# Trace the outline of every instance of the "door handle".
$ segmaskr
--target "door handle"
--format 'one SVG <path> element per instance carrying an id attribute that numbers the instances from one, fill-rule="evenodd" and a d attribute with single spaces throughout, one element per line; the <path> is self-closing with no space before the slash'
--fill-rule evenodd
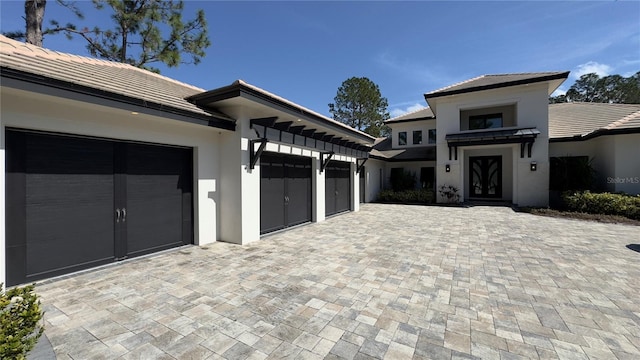
<path id="1" fill-rule="evenodd" d="M 126 222 L 126 217 L 127 213 L 126 212 L 126 208 L 122 208 L 122 212 L 123 214 L 122 218 L 122 222 Z"/>
<path id="2" fill-rule="evenodd" d="M 116 222 L 119 223 L 121 214 L 120 209 L 117 208 L 115 211 L 116 211 Z"/>

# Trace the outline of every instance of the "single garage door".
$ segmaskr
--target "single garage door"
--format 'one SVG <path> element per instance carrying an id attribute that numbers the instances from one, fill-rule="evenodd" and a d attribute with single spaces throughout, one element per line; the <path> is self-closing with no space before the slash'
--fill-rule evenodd
<path id="1" fill-rule="evenodd" d="M 7 284 L 12 285 L 67 273 L 192 242 L 192 180 L 191 149 L 50 134 L 12 130 L 6 130 L 6 199 L 7 221 L 6 232 Z"/>
<path id="2" fill-rule="evenodd" d="M 260 194 L 260 230 L 262 234 L 311 221 L 312 169 L 312 158 L 265 152 L 260 157 L 260 171 L 261 177 Z"/>
<path id="3" fill-rule="evenodd" d="M 325 204 L 326 216 L 328 216 L 342 212 L 349 211 L 350 207 L 351 184 L 350 179 L 351 170 L 350 169 L 350 163 L 337 161 L 330 161 L 325 170 Z"/>

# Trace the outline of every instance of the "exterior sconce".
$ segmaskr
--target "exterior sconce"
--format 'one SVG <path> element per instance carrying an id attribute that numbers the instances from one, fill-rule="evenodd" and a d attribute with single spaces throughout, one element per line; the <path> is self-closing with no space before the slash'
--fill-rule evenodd
<path id="1" fill-rule="evenodd" d="M 448 173 L 451 171 L 450 164 L 446 164 L 445 167 L 445 171 Z"/>
<path id="2" fill-rule="evenodd" d="M 537 171 L 537 162 L 533 161 L 530 164 L 530 170 L 533 171 Z"/>

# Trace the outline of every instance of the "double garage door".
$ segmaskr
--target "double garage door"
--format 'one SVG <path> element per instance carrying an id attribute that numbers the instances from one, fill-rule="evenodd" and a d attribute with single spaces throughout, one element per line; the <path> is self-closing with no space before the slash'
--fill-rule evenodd
<path id="1" fill-rule="evenodd" d="M 261 187 L 260 192 L 260 233 L 264 234 L 311 221 L 312 217 L 312 158 L 268 152 L 264 152 L 260 158 Z M 325 202 L 326 216 L 350 210 L 350 164 L 345 162 L 331 161 L 325 170 Z"/>
<path id="2" fill-rule="evenodd" d="M 12 285 L 63 274 L 131 257 L 192 243 L 192 149 L 91 138 L 6 130 L 6 238 L 7 284 Z"/>
<path id="3" fill-rule="evenodd" d="M 260 193 L 260 230 L 262 234 L 311 221 L 312 217 L 312 158 L 306 157 L 265 152 L 260 156 L 260 172 L 261 176 Z"/>

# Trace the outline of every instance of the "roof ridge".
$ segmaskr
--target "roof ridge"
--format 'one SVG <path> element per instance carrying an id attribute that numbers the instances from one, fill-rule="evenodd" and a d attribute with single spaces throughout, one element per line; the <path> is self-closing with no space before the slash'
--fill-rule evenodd
<path id="1" fill-rule="evenodd" d="M 116 67 L 117 68 L 125 68 L 143 73 L 146 75 L 159 78 L 165 81 L 169 81 L 182 86 L 189 87 L 198 91 L 204 92 L 205 90 L 196 86 L 179 81 L 160 74 L 125 63 L 96 58 L 63 52 L 17 41 L 0 34 L 0 53 L 5 53 L 10 56 L 13 53 L 26 54 L 30 55 L 41 56 L 46 58 L 63 60 L 67 61 Z M 11 46 L 13 50 L 6 50 L 7 45 Z"/>
<path id="2" fill-rule="evenodd" d="M 639 118 L 640 118 L 640 110 L 638 110 L 624 117 L 623 118 L 613 122 L 604 127 L 604 129 L 610 129 L 608 130 L 614 129 L 634 119 Z"/>

